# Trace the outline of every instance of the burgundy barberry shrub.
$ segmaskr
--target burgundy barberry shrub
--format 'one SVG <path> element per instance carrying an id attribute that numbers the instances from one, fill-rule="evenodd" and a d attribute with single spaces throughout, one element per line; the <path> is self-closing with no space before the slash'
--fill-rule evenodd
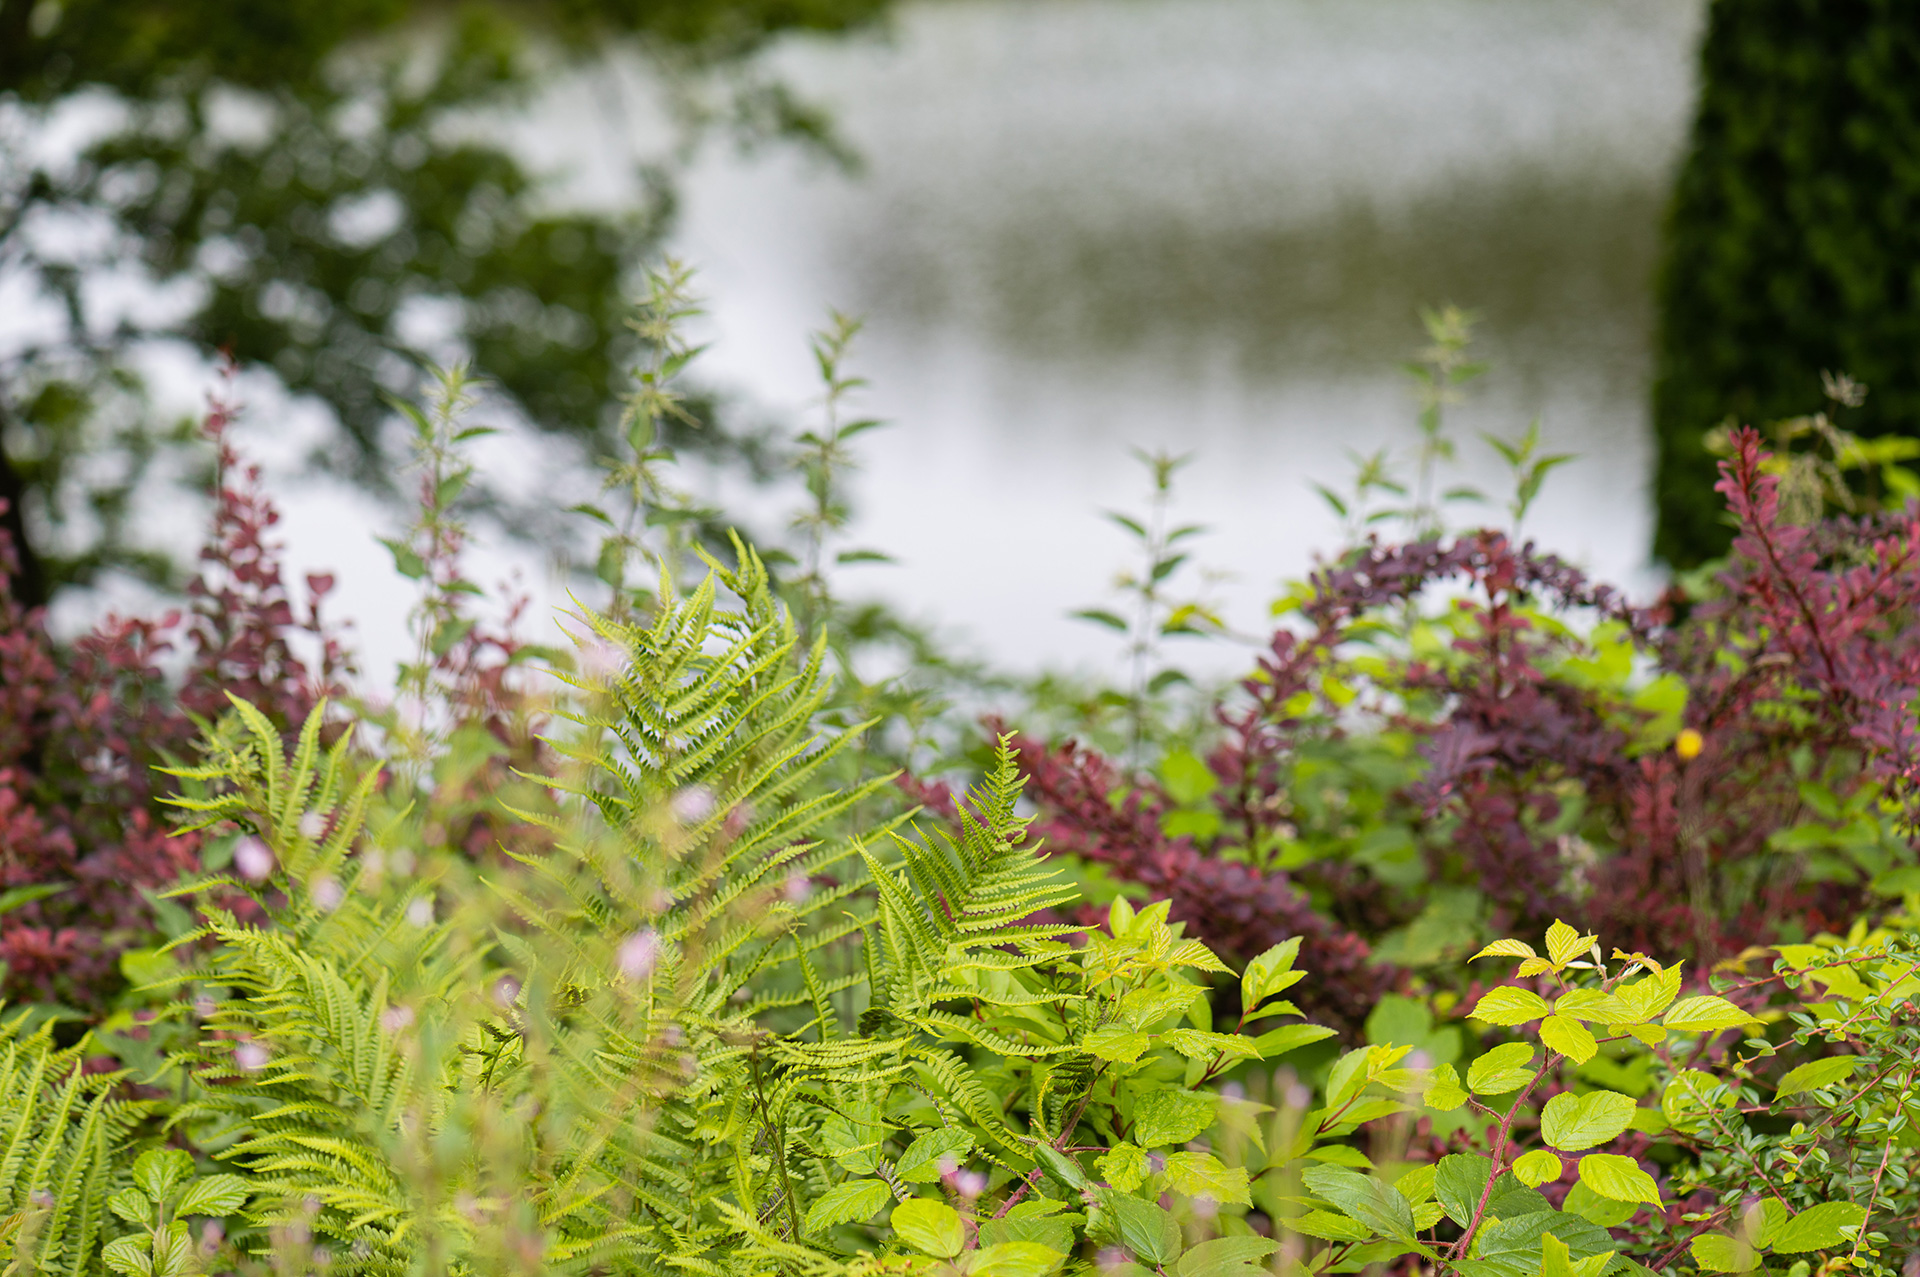
<path id="1" fill-rule="evenodd" d="M 1354 1021 L 1390 976 L 1368 953 L 1382 939 L 1396 958 L 1421 950 L 1408 936 L 1445 939 L 1424 960 L 1456 955 L 1485 936 L 1536 930 L 1563 916 L 1630 949 L 1688 951 L 1702 965 L 1758 942 L 1845 927 L 1880 885 L 1899 882 L 1916 858 L 1909 832 L 1920 797 L 1920 753 L 1912 707 L 1920 673 L 1920 514 L 1906 512 L 1788 524 L 1758 434 L 1741 431 L 1719 485 L 1740 535 L 1709 599 L 1674 593 L 1643 609 L 1561 561 L 1492 530 L 1395 546 L 1370 541 L 1317 573 L 1237 696 L 1216 707 L 1219 735 L 1196 784 L 1191 776 L 1133 775 L 1074 743 L 1020 742 L 1049 847 L 1082 856 L 1175 901 L 1173 913 L 1216 949 L 1245 958 L 1288 935 L 1305 937 L 1301 960 L 1322 974 L 1323 1013 Z"/>
<path id="2" fill-rule="evenodd" d="M 68 648 L 50 639 L 42 610 L 22 608 L 8 589 L 16 551 L 0 532 L 0 890 L 48 886 L 57 892 L 0 915 L 0 959 L 7 967 L 0 993 L 8 1001 L 56 1001 L 84 1010 L 98 1010 L 121 985 L 116 958 L 153 935 L 153 913 L 144 892 L 173 883 L 199 867 L 200 839 L 194 835 L 171 837 L 156 796 L 155 766 L 186 760 L 203 720 L 225 711 L 228 690 L 257 704 L 283 726 L 300 724 L 321 696 L 335 693 L 347 659 L 337 630 L 320 615 L 332 578 L 309 576 L 303 605 L 286 586 L 270 531 L 280 516 L 260 488 L 258 467 L 241 463 L 228 436 L 233 413 L 216 398 L 204 425 L 217 460 L 213 519 L 185 609 L 147 620 L 110 616 Z M 177 683 L 164 676 L 161 659 L 178 648 L 186 653 L 185 675 Z"/>

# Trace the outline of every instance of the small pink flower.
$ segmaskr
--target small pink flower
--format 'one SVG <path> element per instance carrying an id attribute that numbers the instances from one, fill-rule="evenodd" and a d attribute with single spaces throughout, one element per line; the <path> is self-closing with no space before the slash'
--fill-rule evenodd
<path id="1" fill-rule="evenodd" d="M 317 840 L 326 830 L 326 819 L 319 812 L 307 812 L 300 819 L 298 828 L 302 836 L 310 840 Z"/>
<path id="2" fill-rule="evenodd" d="M 684 825 L 696 825 L 707 819 L 715 811 L 716 801 L 710 789 L 700 785 L 693 785 L 680 790 L 672 800 L 671 809 L 675 819 Z"/>
<path id="3" fill-rule="evenodd" d="M 987 1178 L 984 1173 L 974 1170 L 962 1171 L 957 1177 L 955 1186 L 960 1195 L 970 1199 L 979 1197 L 987 1188 Z"/>
<path id="4" fill-rule="evenodd" d="M 629 979 L 642 979 L 651 974 L 658 960 L 660 941 L 656 930 L 648 928 L 633 935 L 622 944 L 617 954 L 617 965 L 620 972 Z"/>
<path id="5" fill-rule="evenodd" d="M 432 925 L 434 921 L 434 905 L 431 897 L 421 896 L 414 899 L 409 903 L 406 909 L 407 920 L 416 927 L 424 929 Z"/>
<path id="6" fill-rule="evenodd" d="M 784 893 L 788 901 L 797 905 L 802 903 L 811 895 L 812 889 L 811 879 L 804 872 L 796 871 L 786 878 Z"/>
<path id="7" fill-rule="evenodd" d="M 387 1008 L 380 1014 L 380 1026 L 389 1033 L 397 1033 L 414 1023 L 414 1013 L 412 1008 L 404 1005 L 395 1005 Z"/>
<path id="8" fill-rule="evenodd" d="M 500 1007 L 505 1008 L 513 1006 L 519 995 L 522 986 L 519 980 L 510 975 L 503 975 L 493 985 L 493 999 Z"/>
<path id="9" fill-rule="evenodd" d="M 314 901 L 324 910 L 331 911 L 339 907 L 344 900 L 345 892 L 340 883 L 331 877 L 325 877 L 315 883 L 312 890 Z"/>
<path id="10" fill-rule="evenodd" d="M 235 843 L 233 855 L 234 866 L 243 877 L 255 881 L 263 880 L 271 874 L 276 863 L 273 853 L 259 838 L 246 834 Z"/>
<path id="11" fill-rule="evenodd" d="M 248 1072 L 256 1072 L 266 1067 L 270 1059 L 270 1055 L 266 1047 L 256 1042 L 246 1041 L 236 1046 L 233 1055 L 235 1065 Z"/>

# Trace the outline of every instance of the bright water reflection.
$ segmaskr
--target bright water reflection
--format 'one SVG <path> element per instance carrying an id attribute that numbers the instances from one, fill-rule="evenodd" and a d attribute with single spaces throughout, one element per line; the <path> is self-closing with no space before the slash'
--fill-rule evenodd
<path id="1" fill-rule="evenodd" d="M 1645 397 L 1658 222 L 1690 109 L 1699 0 L 953 0 L 907 7 L 891 44 L 790 46 L 778 61 L 801 91 L 831 104 L 867 169 L 852 181 L 789 157 L 708 161 L 688 186 L 682 250 L 701 265 L 720 333 L 707 371 L 761 401 L 795 408 L 812 393 L 800 335 L 831 304 L 868 317 L 860 364 L 874 384 L 866 406 L 899 424 L 867 441 L 859 539 L 899 554 L 903 567 L 858 569 L 849 588 L 887 594 L 970 635 L 997 657 L 1023 665 L 1108 658 L 1113 643 L 1063 613 L 1102 598 L 1123 548 L 1095 512 L 1138 503 L 1141 481 L 1128 446 L 1193 451 L 1182 506 L 1214 529 L 1200 556 L 1232 578 L 1214 587 L 1240 626 L 1255 628 L 1274 585 L 1332 542 L 1334 519 L 1308 491 L 1308 479 L 1345 480 L 1349 453 L 1409 439 L 1412 404 L 1396 364 L 1419 341 L 1416 307 L 1447 300 L 1478 309 L 1494 373 L 1457 416 L 1459 435 L 1518 433 L 1538 413 L 1551 442 L 1584 455 L 1556 477 L 1527 530 L 1597 570 L 1644 583 L 1649 531 Z M 1496 485 L 1487 448 L 1467 442 L 1468 481 Z"/>

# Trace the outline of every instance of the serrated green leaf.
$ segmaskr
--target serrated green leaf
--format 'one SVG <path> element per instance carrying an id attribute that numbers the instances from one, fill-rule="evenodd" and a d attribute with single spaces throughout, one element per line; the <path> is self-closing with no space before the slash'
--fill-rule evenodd
<path id="1" fill-rule="evenodd" d="M 1470 1018 L 1497 1025 L 1514 1026 L 1547 1016 L 1551 1010 L 1542 998 L 1531 991 L 1512 986 L 1500 986 L 1491 990 L 1481 998 L 1470 1014 Z"/>
<path id="2" fill-rule="evenodd" d="M 1174 1277 L 1258 1277 L 1266 1271 L 1262 1263 L 1278 1249 L 1278 1244 L 1266 1238 L 1255 1236 L 1228 1236 L 1202 1242 L 1188 1249 L 1181 1257 L 1174 1269 Z"/>
<path id="3" fill-rule="evenodd" d="M 1435 1167 L 1434 1194 L 1450 1219 L 1462 1228 L 1467 1226 L 1486 1187 L 1492 1171 L 1492 1161 L 1487 1157 L 1471 1154 L 1450 1154 L 1441 1158 Z"/>
<path id="4" fill-rule="evenodd" d="M 1535 1050 L 1529 1043 L 1519 1042 L 1496 1046 L 1475 1059 L 1469 1067 L 1466 1084 L 1473 1093 L 1481 1095 L 1500 1095 L 1518 1090 L 1532 1079 Z"/>
<path id="5" fill-rule="evenodd" d="M 1862 1056 L 1839 1056 L 1815 1061 L 1793 1068 L 1781 1078 L 1776 1088 L 1776 1095 L 1780 1096 L 1817 1090 L 1849 1078 L 1862 1062 Z"/>
<path id="6" fill-rule="evenodd" d="M 1098 1190 L 1098 1201 L 1110 1218 L 1108 1226 L 1117 1240 L 1137 1257 L 1150 1265 L 1162 1266 L 1173 1262 L 1181 1253 L 1181 1228 L 1173 1215 L 1153 1203 L 1109 1189 Z"/>
<path id="7" fill-rule="evenodd" d="M 893 1200 L 892 1192 L 885 1182 L 877 1179 L 848 1180 L 831 1188 L 812 1204 L 805 1218 L 804 1231 L 808 1234 L 818 1234 L 844 1223 L 868 1220 L 886 1203 Z"/>
<path id="8" fill-rule="evenodd" d="M 1365 1241 L 1374 1235 L 1374 1231 L 1358 1221 L 1342 1214 L 1316 1209 L 1286 1221 L 1289 1228 L 1305 1235 L 1328 1241 Z"/>
<path id="9" fill-rule="evenodd" d="M 1579 1176 L 1596 1194 L 1615 1201 L 1628 1202 L 1644 1202 L 1657 1206 L 1662 1204 L 1656 1182 L 1629 1157 L 1615 1154 L 1588 1154 L 1579 1160 Z"/>
<path id="10" fill-rule="evenodd" d="M 173 1186 L 193 1173 L 193 1156 L 183 1150 L 167 1148 L 146 1151 L 135 1161 L 132 1171 L 133 1183 L 155 1201 L 164 1201 Z"/>
<path id="11" fill-rule="evenodd" d="M 188 1185 L 174 1208 L 174 1214 L 178 1216 L 201 1215 L 223 1217 L 237 1211 L 249 1196 L 250 1190 L 246 1181 L 237 1176 L 226 1174 L 218 1174 L 197 1179 Z"/>
<path id="12" fill-rule="evenodd" d="M 1111 1186 L 1121 1191 L 1131 1193 L 1147 1179 L 1147 1161 L 1145 1151 L 1130 1143 L 1122 1142 L 1097 1159 L 1096 1165 Z"/>
<path id="13" fill-rule="evenodd" d="M 1779 1253 L 1800 1253 L 1840 1246 L 1849 1240 L 1842 1230 L 1858 1228 L 1866 1218 L 1865 1209 L 1855 1202 L 1831 1201 L 1815 1205 L 1792 1216 L 1781 1225 L 1772 1241 L 1772 1249 Z"/>
<path id="14" fill-rule="evenodd" d="M 1542 1042 L 1549 1048 L 1572 1060 L 1577 1064 L 1583 1064 L 1592 1059 L 1597 1052 L 1597 1043 L 1590 1031 L 1578 1021 L 1559 1015 L 1548 1015 L 1541 1023 L 1539 1031 Z"/>
<path id="15" fill-rule="evenodd" d="M 1216 1101 L 1209 1095 L 1187 1091 L 1157 1090 L 1140 1099 L 1136 1108 L 1134 1127 L 1130 1133 L 1131 1141 L 1144 1149 L 1184 1144 L 1200 1135 L 1214 1120 Z"/>
<path id="16" fill-rule="evenodd" d="M 1218 1203 L 1250 1206 L 1248 1174 L 1244 1167 L 1227 1167 L 1210 1153 L 1185 1151 L 1167 1155 L 1165 1167 L 1169 1187 L 1174 1191 L 1192 1197 L 1209 1197 Z"/>
<path id="17" fill-rule="evenodd" d="M 1423 1097 L 1425 1104 L 1441 1111 L 1451 1111 L 1462 1107 L 1468 1099 L 1468 1093 L 1462 1086 L 1456 1069 L 1449 1063 L 1435 1068 L 1430 1075 Z"/>
<path id="18" fill-rule="evenodd" d="M 1087 1052 L 1103 1060 L 1130 1063 L 1138 1059 L 1152 1043 L 1149 1035 L 1119 1023 L 1110 1023 L 1094 1030 L 1081 1044 Z"/>
<path id="19" fill-rule="evenodd" d="M 1302 1183 L 1316 1196 L 1330 1202 L 1380 1235 L 1397 1241 L 1410 1242 L 1416 1238 L 1411 1204 L 1395 1189 L 1375 1177 L 1337 1166 L 1315 1165 L 1301 1171 Z"/>
<path id="20" fill-rule="evenodd" d="M 1551 1151 L 1535 1149 L 1524 1154 L 1514 1162 L 1512 1169 L 1517 1179 L 1529 1187 L 1534 1187 L 1559 1177 L 1563 1168 L 1559 1157 Z"/>
<path id="21" fill-rule="evenodd" d="M 1272 1060 L 1301 1047 L 1334 1036 L 1334 1029 L 1312 1024 L 1300 1024 L 1281 1027 L 1260 1035 L 1253 1041 L 1262 1060 Z"/>
<path id="22" fill-rule="evenodd" d="M 897 1177 L 910 1182 L 931 1182 L 941 1178 L 941 1159 L 951 1158 L 958 1164 L 973 1147 L 973 1140 L 967 1131 L 949 1128 L 926 1132 L 915 1139 L 902 1154 L 896 1166 Z"/>
<path id="23" fill-rule="evenodd" d="M 920 1251 L 938 1258 L 951 1259 L 964 1249 L 966 1236 L 963 1222 L 957 1212 L 943 1203 L 923 1198 L 913 1198 L 896 1206 L 890 1217 L 891 1226 L 900 1240 Z"/>
<path id="24" fill-rule="evenodd" d="M 1680 1000 L 1671 1007 L 1660 1021 L 1665 1029 L 1688 1032 L 1713 1032 L 1736 1027 L 1753 1021 L 1749 1014 L 1723 998 L 1711 995 L 1700 995 Z"/>
<path id="25" fill-rule="evenodd" d="M 1595 1147 L 1617 1137 L 1630 1126 L 1637 1105 L 1631 1097 L 1611 1091 L 1597 1090 L 1579 1096 L 1564 1092 L 1549 1099 L 1541 1112 L 1541 1134 L 1547 1143 L 1560 1150 L 1575 1151 Z"/>

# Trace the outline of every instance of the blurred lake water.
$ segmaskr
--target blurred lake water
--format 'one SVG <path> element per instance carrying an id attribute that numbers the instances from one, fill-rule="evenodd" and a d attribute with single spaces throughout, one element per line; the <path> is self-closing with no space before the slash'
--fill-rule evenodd
<path id="1" fill-rule="evenodd" d="M 818 389 L 805 338 L 834 306 L 868 321 L 853 362 L 872 384 L 856 407 L 894 424 L 860 438 L 853 545 L 886 549 L 899 565 L 844 568 L 842 594 L 885 597 L 1005 666 L 1116 666 L 1119 642 L 1067 613 L 1107 602 L 1130 547 L 1099 511 L 1141 507 L 1147 481 L 1132 448 L 1188 453 L 1175 515 L 1207 524 L 1194 581 L 1243 633 L 1260 633 L 1277 586 L 1339 543 L 1337 522 L 1309 485 L 1346 485 L 1356 453 L 1412 444 L 1415 403 L 1399 365 L 1422 341 L 1417 308 L 1452 302 L 1482 315 L 1480 351 L 1495 367 L 1452 415 L 1464 481 L 1501 495 L 1502 474 L 1477 432 L 1517 436 L 1537 414 L 1551 448 L 1581 455 L 1553 476 L 1525 531 L 1600 574 L 1650 590 L 1646 395 L 1660 219 L 1689 120 L 1703 0 L 908 0 L 885 38 L 788 41 L 771 52 L 771 71 L 828 109 L 864 167 L 851 176 L 778 145 L 752 155 L 712 146 L 684 179 L 677 250 L 700 269 L 712 346 L 695 375 L 731 395 L 741 416 L 794 425 L 814 410 Z M 304 457 L 326 431 L 314 408 L 253 385 L 246 438 L 283 500 L 291 570 L 334 570 L 374 687 L 405 653 L 410 590 L 377 542 L 399 517 L 366 494 L 306 472 Z M 633 198 L 635 164 L 658 160 L 665 133 L 633 66 L 618 59 L 563 84 L 523 116 L 491 121 L 559 180 L 559 199 L 607 203 Z M 594 482 L 570 449 L 509 432 L 475 450 L 494 481 L 528 499 L 590 496 Z M 474 556 L 478 580 L 517 570 L 542 618 L 566 597 L 539 547 L 494 544 Z M 717 493 L 764 529 L 782 525 L 797 496 L 735 485 Z M 153 372 L 191 412 L 205 392 L 205 365 L 182 350 Z M 104 607 L 138 605 L 109 589 L 67 599 L 56 622 L 73 631 Z M 202 517 L 173 503 L 155 523 L 188 551 Z M 1215 672 L 1230 673 L 1245 653 L 1216 646 Z"/>
<path id="2" fill-rule="evenodd" d="M 1494 367 L 1452 416 L 1464 481 L 1504 496 L 1503 473 L 1477 432 L 1516 436 L 1536 414 L 1552 448 L 1581 454 L 1552 478 L 1525 531 L 1596 571 L 1650 589 L 1647 390 L 1660 220 L 1692 111 L 1699 0 L 941 0 L 907 5 L 889 41 L 788 44 L 774 63 L 803 96 L 826 104 L 865 167 L 852 178 L 788 153 L 707 156 L 686 185 L 679 250 L 699 267 L 717 339 L 702 374 L 759 403 L 801 413 L 815 391 L 802 337 L 832 305 L 867 319 L 854 364 L 873 383 L 861 407 L 895 424 L 862 440 L 855 541 L 897 554 L 900 565 L 847 570 L 843 588 L 892 598 L 1017 666 L 1109 661 L 1117 642 L 1065 613 L 1104 600 L 1128 547 L 1098 511 L 1141 506 L 1146 482 L 1131 447 L 1192 453 L 1177 492 L 1177 512 L 1211 527 L 1196 556 L 1219 576 L 1206 588 L 1240 628 L 1258 629 L 1278 582 L 1337 544 L 1337 521 L 1308 485 L 1346 485 L 1353 453 L 1412 444 L 1415 406 L 1401 363 L 1423 340 L 1416 309 L 1451 301 L 1481 315 L 1479 351 Z"/>

